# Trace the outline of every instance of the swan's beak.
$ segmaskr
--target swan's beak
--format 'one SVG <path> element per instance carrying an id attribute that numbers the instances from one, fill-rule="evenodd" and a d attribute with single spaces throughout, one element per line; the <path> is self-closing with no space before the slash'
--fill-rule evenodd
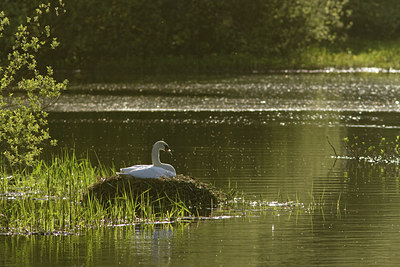
<path id="1" fill-rule="evenodd" d="M 172 156 L 172 152 L 170 148 L 166 148 L 164 151 L 170 155 Z"/>
<path id="2" fill-rule="evenodd" d="M 172 156 L 172 152 L 170 148 L 167 146 L 166 146 L 164 150 L 166 153 Z"/>

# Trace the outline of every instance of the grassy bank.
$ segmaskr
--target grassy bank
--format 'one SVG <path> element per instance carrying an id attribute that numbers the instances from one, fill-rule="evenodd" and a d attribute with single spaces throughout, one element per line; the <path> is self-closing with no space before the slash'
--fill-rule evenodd
<path id="1" fill-rule="evenodd" d="M 310 47 L 301 52 L 298 58 L 294 58 L 293 62 L 287 65 L 288 68 L 320 69 L 328 67 L 343 68 L 354 68 L 373 67 L 387 69 L 400 69 L 400 46 L 398 41 L 380 41 L 362 40 L 358 39 L 349 41 L 345 44 L 342 44 L 341 47 Z"/>
<path id="2" fill-rule="evenodd" d="M 120 81 L 127 77 L 147 75 L 180 75 L 213 74 L 238 74 L 267 73 L 272 71 L 304 69 L 308 70 L 332 68 L 342 69 L 375 67 L 385 69 L 400 69 L 400 47 L 396 41 L 372 41 L 354 40 L 339 46 L 313 46 L 284 55 L 264 57 L 259 57 L 248 54 L 236 54 L 230 55 L 216 54 L 198 57 L 188 56 L 176 56 L 132 58 L 128 57 L 120 58 L 100 59 L 79 70 L 70 70 L 67 76 L 73 80 L 94 80 L 98 82 L 112 80 Z M 60 73 L 65 77 L 66 73 Z"/>

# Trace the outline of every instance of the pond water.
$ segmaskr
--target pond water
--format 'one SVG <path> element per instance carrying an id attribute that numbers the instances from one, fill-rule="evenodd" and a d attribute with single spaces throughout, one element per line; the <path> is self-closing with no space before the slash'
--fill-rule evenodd
<path id="1" fill-rule="evenodd" d="M 359 136 L 366 146 L 377 143 L 382 136 L 392 141 L 400 132 L 400 76 L 396 74 L 354 73 L 282 73 L 278 74 L 226 77 L 165 78 L 154 81 L 145 80 L 126 83 L 110 83 L 73 85 L 51 110 L 50 127 L 53 136 L 60 141 L 61 146 L 74 146 L 79 153 L 88 154 L 95 161 L 118 168 L 138 163 L 149 163 L 152 144 L 159 139 L 166 140 L 173 150 L 173 157 L 161 154 L 161 160 L 173 164 L 178 172 L 215 185 L 225 190 L 234 187 L 243 192 L 248 201 L 262 200 L 284 202 L 295 199 L 304 204 L 303 208 L 279 207 L 261 211 L 257 207 L 240 216 L 215 217 L 176 225 L 153 225 L 90 230 L 76 236 L 0 236 L 0 266 L 56 264 L 60 266 L 95 265 L 103 266 L 116 265 L 200 266 L 205 265 L 236 266 L 305 265 L 395 264 L 400 262 L 400 183 L 397 165 L 357 162 L 347 158 L 342 139 L 348 136 Z M 327 137 L 340 157 L 336 159 Z M 307 208 L 315 201 L 323 204 Z"/>

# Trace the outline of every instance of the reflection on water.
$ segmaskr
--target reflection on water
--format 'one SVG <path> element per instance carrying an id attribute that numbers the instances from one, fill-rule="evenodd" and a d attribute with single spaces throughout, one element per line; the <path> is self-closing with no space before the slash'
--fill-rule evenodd
<path id="1" fill-rule="evenodd" d="M 368 74 L 345 75 L 331 74 L 316 74 L 288 75 L 280 74 L 278 75 L 263 75 L 243 76 L 231 78 L 199 78 L 191 80 L 154 82 L 123 84 L 92 84 L 81 86 L 72 86 L 69 93 L 64 95 L 54 107 L 53 111 L 274 111 L 278 110 L 309 111 L 400 111 L 400 103 L 397 98 L 400 87 L 400 79 L 397 75 L 389 74 L 384 75 Z"/>
<path id="2" fill-rule="evenodd" d="M 156 140 L 165 139 L 172 148 L 174 156 L 161 155 L 163 161 L 173 164 L 178 173 L 187 174 L 225 189 L 236 186 L 250 201 L 260 199 L 285 201 L 298 200 L 306 205 L 319 199 L 325 204 L 312 210 L 298 209 L 267 211 L 253 211 L 242 217 L 202 221 L 185 225 L 134 227 L 121 227 L 86 232 L 79 236 L 0 236 L 0 265 L 22 265 L 37 262 L 39 266 L 54 263 L 67 266 L 87 264 L 94 265 L 129 265 L 141 263 L 147 265 L 215 265 L 246 266 L 319 264 L 324 265 L 376 264 L 383 265 L 399 262 L 400 254 L 397 249 L 400 239 L 400 183 L 398 165 L 358 163 L 342 158 L 335 161 L 333 151 L 326 139 L 327 135 L 341 157 L 346 155 L 341 140 L 347 136 L 358 136 L 368 144 L 383 136 L 391 139 L 399 134 L 399 95 L 400 77 L 390 74 L 313 74 L 263 75 L 226 78 L 200 78 L 195 80 L 124 84 L 75 86 L 56 106 L 50 116 L 50 128 L 53 136 L 60 140 L 61 146 L 75 146 L 79 153 L 88 153 L 93 159 L 117 168 L 136 163 L 149 163 L 151 146 Z M 89 89 L 90 93 L 81 93 L 83 89 Z"/>

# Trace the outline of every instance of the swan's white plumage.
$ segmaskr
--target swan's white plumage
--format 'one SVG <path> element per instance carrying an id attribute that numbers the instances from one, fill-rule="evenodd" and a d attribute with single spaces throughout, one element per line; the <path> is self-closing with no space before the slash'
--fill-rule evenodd
<path id="1" fill-rule="evenodd" d="M 176 176 L 176 173 L 165 169 L 160 167 L 157 167 L 153 165 L 137 165 L 130 167 L 121 169 L 120 175 L 126 175 L 135 177 L 140 178 L 152 178 L 167 177 L 171 177 Z"/>
<path id="2" fill-rule="evenodd" d="M 167 143 L 163 141 L 158 141 L 153 145 L 152 154 L 152 165 L 136 165 L 129 167 L 121 168 L 119 173 L 116 174 L 127 176 L 132 176 L 138 178 L 152 178 L 167 177 L 171 177 L 176 176 L 176 172 L 173 166 L 165 163 L 161 163 L 159 157 L 159 150 L 163 150 L 169 153 L 171 152 Z"/>

